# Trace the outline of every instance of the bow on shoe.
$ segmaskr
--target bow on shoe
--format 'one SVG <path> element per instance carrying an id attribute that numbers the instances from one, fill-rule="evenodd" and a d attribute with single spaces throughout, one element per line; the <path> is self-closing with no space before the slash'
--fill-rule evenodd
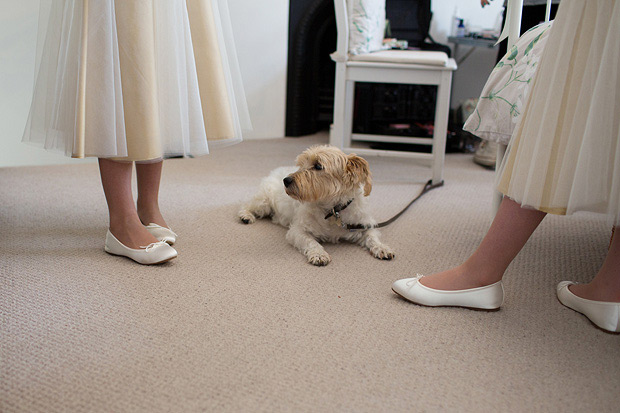
<path id="1" fill-rule="evenodd" d="M 157 241 L 159 242 L 152 243 L 147 246 L 140 246 L 141 249 L 145 249 L 145 252 L 149 252 L 150 250 L 162 245 L 167 245 L 166 243 L 162 241 Z"/>
<path id="2" fill-rule="evenodd" d="M 415 277 L 412 278 L 406 282 L 406 286 L 410 287 L 412 286 L 421 279 L 425 275 L 417 273 Z"/>

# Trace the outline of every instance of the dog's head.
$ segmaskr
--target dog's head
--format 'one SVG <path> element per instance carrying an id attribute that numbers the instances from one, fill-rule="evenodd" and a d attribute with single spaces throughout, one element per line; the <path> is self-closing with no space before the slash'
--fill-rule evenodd
<path id="1" fill-rule="evenodd" d="M 368 164 L 364 159 L 354 154 L 347 155 L 336 147 L 328 145 L 318 145 L 309 148 L 297 157 L 298 170 L 284 179 L 286 193 L 293 198 L 302 201 L 313 202 L 329 200 L 353 193 L 359 188 L 363 187 L 364 196 L 369 196 L 372 187 L 371 176 Z"/>

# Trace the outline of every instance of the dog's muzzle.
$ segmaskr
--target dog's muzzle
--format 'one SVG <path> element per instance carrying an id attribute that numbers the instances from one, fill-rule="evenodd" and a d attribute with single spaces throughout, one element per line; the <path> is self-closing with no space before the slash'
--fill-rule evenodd
<path id="1" fill-rule="evenodd" d="M 289 176 L 288 176 L 283 179 L 284 186 L 287 188 L 293 183 L 293 178 Z"/>

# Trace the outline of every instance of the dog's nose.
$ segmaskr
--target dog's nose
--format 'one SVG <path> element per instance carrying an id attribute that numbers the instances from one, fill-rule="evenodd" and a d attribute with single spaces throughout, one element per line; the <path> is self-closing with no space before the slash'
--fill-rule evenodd
<path id="1" fill-rule="evenodd" d="M 284 178 L 283 181 L 285 187 L 289 187 L 292 182 L 293 182 L 293 178 L 289 176 L 288 176 Z"/>

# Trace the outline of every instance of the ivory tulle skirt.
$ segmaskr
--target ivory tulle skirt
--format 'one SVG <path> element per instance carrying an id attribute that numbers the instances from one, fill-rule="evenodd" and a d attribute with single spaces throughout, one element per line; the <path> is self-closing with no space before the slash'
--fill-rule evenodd
<path id="1" fill-rule="evenodd" d="M 578 211 L 603 212 L 615 225 L 620 223 L 620 0 L 562 0 L 550 35 L 544 50 L 525 111 L 512 139 L 498 175 L 498 190 L 525 206 L 556 214 L 571 214 Z"/>
<path id="2" fill-rule="evenodd" d="M 251 128 L 225 0 L 42 0 L 40 16 L 34 93 L 30 113 L 23 140 L 78 158 L 92 156 L 131 161 L 147 161 L 173 156 L 196 156 L 208 153 L 210 145 L 232 144 L 241 141 L 242 130 Z"/>

